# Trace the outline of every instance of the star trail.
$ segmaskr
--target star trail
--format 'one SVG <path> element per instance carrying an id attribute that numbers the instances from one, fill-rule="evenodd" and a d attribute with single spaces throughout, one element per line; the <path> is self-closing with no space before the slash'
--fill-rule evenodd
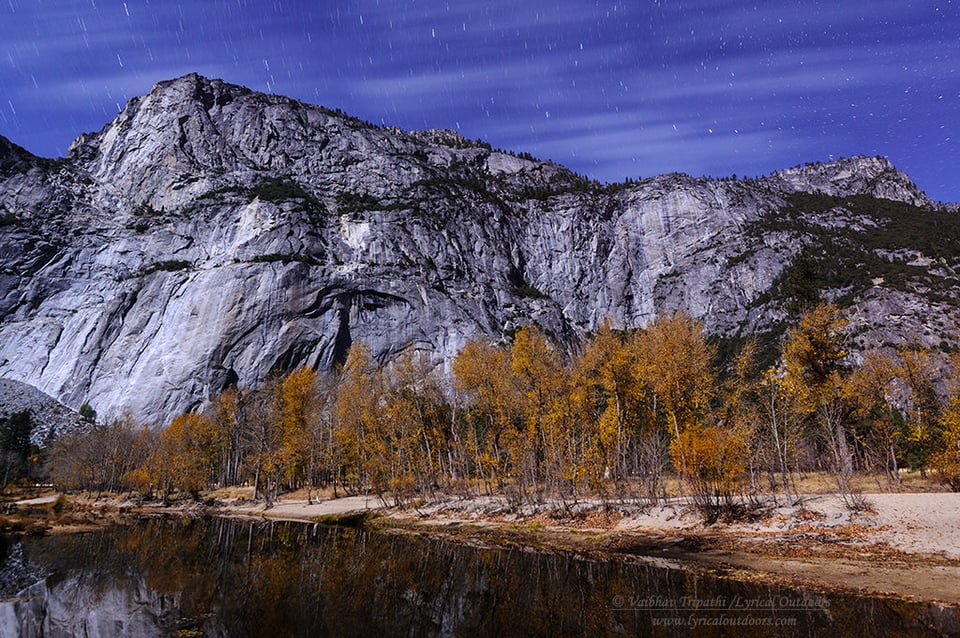
<path id="1" fill-rule="evenodd" d="M 147 93 L 154 83 L 192 72 L 346 111 L 371 122 L 409 129 L 449 128 L 499 147 L 553 160 L 606 183 L 673 171 L 712 176 L 754 176 L 808 161 L 823 161 L 856 154 L 885 155 L 938 201 L 960 201 L 955 158 L 960 155 L 960 4 L 957 0 L 745 3 L 726 0 L 608 2 L 469 0 L 461 2 L 364 0 L 315 2 L 224 0 L 59 0 L 1 0 L 0 5 L 0 134 L 40 156 L 60 156 L 79 133 L 98 130 L 116 115 L 129 98 Z"/>

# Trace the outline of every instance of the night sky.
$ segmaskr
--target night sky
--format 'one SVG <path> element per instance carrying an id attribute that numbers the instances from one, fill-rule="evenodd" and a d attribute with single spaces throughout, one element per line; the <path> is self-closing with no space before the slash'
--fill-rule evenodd
<path id="1" fill-rule="evenodd" d="M 800 163 L 860 154 L 887 156 L 938 201 L 960 201 L 957 161 L 960 145 L 960 0 L 787 1 L 667 0 L 641 2 L 514 0 L 370 0 L 317 2 L 232 0 L 0 0 L 0 134 L 41 156 L 61 156 L 80 132 L 100 130 L 130 98 L 147 93 L 155 82 L 192 72 L 346 111 L 361 118 L 406 129 L 450 128 L 505 149 L 526 151 L 605 182 L 678 171 L 707 176 L 757 176 Z"/>

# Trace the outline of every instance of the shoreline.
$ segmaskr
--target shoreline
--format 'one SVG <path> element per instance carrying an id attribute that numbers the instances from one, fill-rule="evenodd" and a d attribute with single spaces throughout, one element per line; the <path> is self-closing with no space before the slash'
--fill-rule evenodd
<path id="1" fill-rule="evenodd" d="M 567 509 L 545 506 L 523 508 L 520 514 L 511 512 L 500 497 L 453 498 L 406 510 L 383 505 L 377 497 L 355 496 L 321 500 L 309 506 L 305 499 L 281 498 L 270 508 L 243 500 L 221 501 L 214 505 L 176 502 L 166 506 L 108 499 L 97 501 L 71 498 L 73 514 L 61 523 L 51 519 L 43 532 L 28 529 L 25 533 L 64 533 L 89 529 L 117 517 L 148 515 L 206 515 L 268 520 L 360 525 L 376 531 L 427 535 L 452 542 L 569 552 L 603 560 L 652 561 L 732 579 L 800 587 L 811 590 L 886 596 L 953 606 L 960 605 L 960 493 L 883 493 L 866 495 L 873 511 L 852 515 L 835 495 L 807 495 L 803 507 L 771 506 L 751 521 L 709 524 L 682 498 L 654 506 L 633 505 L 604 507 L 600 502 L 587 501 Z M 49 507 L 55 496 L 17 501 L 26 510 Z"/>

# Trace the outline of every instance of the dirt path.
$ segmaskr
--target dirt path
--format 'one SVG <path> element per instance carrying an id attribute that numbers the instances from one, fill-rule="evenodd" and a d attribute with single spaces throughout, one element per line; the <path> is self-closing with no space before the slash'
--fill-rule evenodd
<path id="1" fill-rule="evenodd" d="M 20 506 L 41 505 L 55 502 L 59 495 L 56 494 L 39 497 L 15 501 L 14 504 Z"/>

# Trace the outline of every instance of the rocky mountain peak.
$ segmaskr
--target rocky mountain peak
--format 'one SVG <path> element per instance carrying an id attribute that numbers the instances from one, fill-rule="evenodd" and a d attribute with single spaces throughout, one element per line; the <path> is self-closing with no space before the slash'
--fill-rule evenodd
<path id="1" fill-rule="evenodd" d="M 255 93 L 245 88 L 193 74 L 157 84 L 147 96 L 131 99 L 124 110 L 99 133 L 83 136 L 72 147 L 70 157 L 92 174 L 98 183 L 111 185 L 99 195 L 116 207 L 170 210 L 188 208 L 197 196 L 238 183 L 250 188 L 266 179 L 281 175 L 310 189 L 323 190 L 333 183 L 349 188 L 361 182 L 376 183 L 370 176 L 392 174 L 401 163 L 411 182 L 419 178 L 416 138 L 395 129 L 380 129 L 343 113 L 277 96 Z"/>
<path id="2" fill-rule="evenodd" d="M 223 127 L 228 123 L 225 108 L 238 97 L 252 94 L 248 90 L 192 74 L 174 80 L 158 83 L 148 95 L 130 100 L 122 112 L 98 133 L 80 137 L 71 148 L 70 156 L 84 164 L 86 169 L 100 181 L 110 181 L 117 176 L 137 175 L 137 192 L 144 193 L 173 187 L 177 178 L 184 174 L 192 177 L 216 175 L 236 167 L 238 163 L 237 153 Z"/>
<path id="3" fill-rule="evenodd" d="M 914 183 L 908 176 L 894 167 L 887 158 L 877 156 L 857 156 L 849 158 L 843 158 L 827 163 L 809 163 L 774 173 L 771 177 L 779 181 L 784 188 L 799 192 L 819 192 L 833 196 L 846 196 L 858 194 L 868 194 L 876 197 L 904 202 L 919 206 L 931 206 L 935 204 Z"/>

